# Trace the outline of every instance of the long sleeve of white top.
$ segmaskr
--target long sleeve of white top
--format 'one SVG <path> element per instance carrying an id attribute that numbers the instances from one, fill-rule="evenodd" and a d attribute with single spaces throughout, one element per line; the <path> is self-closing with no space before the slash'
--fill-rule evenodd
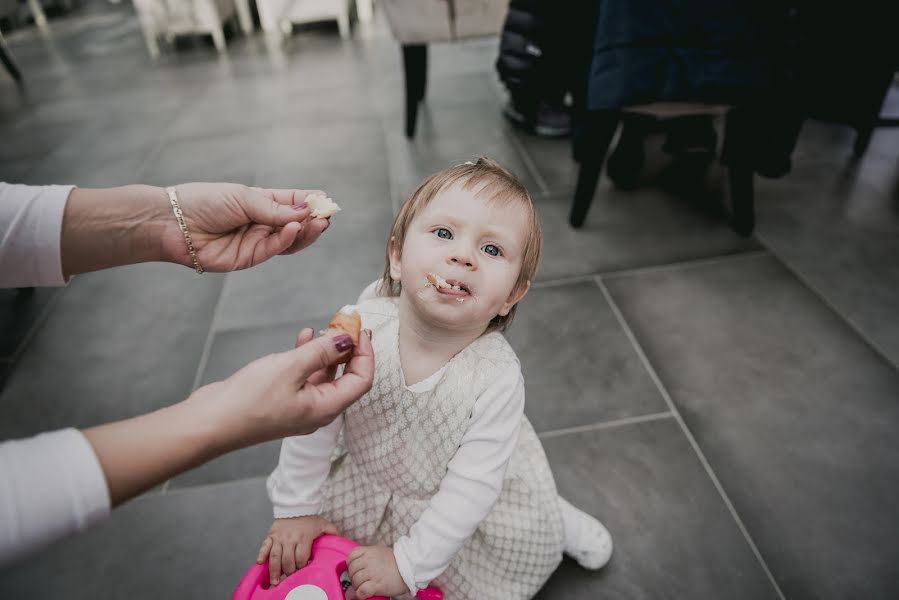
<path id="1" fill-rule="evenodd" d="M 8 564 L 46 544 L 89 526 L 109 514 L 110 503 L 107 485 L 97 457 L 83 435 L 75 429 L 66 429 L 19 440 L 0 442 L 0 566 Z M 0 287 L 62 286 L 67 282 L 62 272 L 60 249 L 63 217 L 67 201 L 73 186 L 36 186 L 14 185 L 0 182 Z"/>
<path id="2" fill-rule="evenodd" d="M 337 443 L 343 420 L 342 415 L 328 425 L 308 435 L 285 438 L 282 443 L 278 465 L 266 482 L 269 497 L 272 502 L 274 518 L 284 518 L 319 514 L 321 506 L 321 488 L 330 470 L 330 457 Z"/>
<path id="3" fill-rule="evenodd" d="M 61 286 L 67 284 L 62 272 L 62 263 L 60 254 L 62 225 L 66 203 L 73 186 L 36 186 L 16 185 L 0 182 L 0 288 L 51 286 Z"/>
<path id="4" fill-rule="evenodd" d="M 469 426 L 436 494 L 409 533 L 394 544 L 394 555 L 402 578 L 413 594 L 441 574 L 492 508 L 499 496 L 508 464 L 517 443 L 525 399 L 524 382 L 518 364 L 508 369 L 475 401 Z M 330 459 L 344 421 L 339 419 L 330 425 L 310 435 L 286 438 L 283 442 L 278 466 L 267 481 L 275 518 L 318 514 L 321 507 L 321 488 L 330 471 Z M 361 294 L 358 302 L 375 297 L 377 282 L 373 282 Z M 418 390 L 440 375 L 436 375 L 410 388 Z"/>
<path id="5" fill-rule="evenodd" d="M 438 491 L 431 499 L 428 506 L 408 534 L 395 542 L 393 549 L 399 571 L 409 590 L 414 594 L 443 572 L 478 526 L 490 512 L 500 494 L 508 464 L 517 443 L 524 407 L 524 383 L 518 365 L 505 371 L 477 400 L 473 409 L 470 425 L 463 437 L 459 448 L 449 464 Z"/>
<path id="6" fill-rule="evenodd" d="M 394 544 L 394 554 L 402 577 L 411 591 L 425 587 L 446 568 L 483 519 L 489 514 L 501 491 L 506 469 L 517 442 L 524 405 L 524 383 L 517 365 L 505 372 L 474 404 L 470 424 L 455 455 L 450 462 L 439 489 L 409 533 Z M 275 518 L 319 514 L 321 506 L 321 488 L 330 471 L 330 458 L 343 425 L 342 418 L 310 435 L 284 438 L 278 466 L 268 479 L 267 486 Z"/>
<path id="7" fill-rule="evenodd" d="M 74 429 L 64 429 L 26 439 L 0 442 L 0 566 L 5 565 L 41 547 L 76 531 L 83 530 L 108 515 L 111 506 L 106 481 L 98 460 L 90 444 L 80 432 Z"/>

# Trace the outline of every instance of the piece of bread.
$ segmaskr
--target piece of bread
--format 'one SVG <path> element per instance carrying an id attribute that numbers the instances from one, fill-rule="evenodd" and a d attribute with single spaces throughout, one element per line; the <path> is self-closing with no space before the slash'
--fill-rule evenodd
<path id="1" fill-rule="evenodd" d="M 326 330 L 321 334 L 335 336 L 343 334 L 348 334 L 352 339 L 354 345 L 358 345 L 361 328 L 361 318 L 355 306 L 348 305 L 340 309 L 332 318 L 329 322 Z"/>
<path id="2" fill-rule="evenodd" d="M 312 218 L 329 218 L 341 209 L 331 198 L 319 193 L 315 193 L 307 195 L 306 201 L 309 205 Z"/>
<path id="3" fill-rule="evenodd" d="M 429 282 L 438 289 L 443 288 L 450 288 L 453 287 L 440 276 L 433 273 L 427 273 L 426 277 Z"/>

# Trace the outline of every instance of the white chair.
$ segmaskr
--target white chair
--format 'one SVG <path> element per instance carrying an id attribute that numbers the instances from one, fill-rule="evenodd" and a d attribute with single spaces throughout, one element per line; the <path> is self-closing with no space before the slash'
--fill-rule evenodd
<path id="1" fill-rule="evenodd" d="M 253 27 L 248 0 L 133 0 L 150 55 L 154 58 L 159 56 L 158 35 L 165 35 L 171 37 L 181 34 L 211 34 L 217 51 L 225 52 L 226 44 L 222 26 L 224 22 L 233 17 L 236 11 L 242 31 L 246 34 L 250 33 Z"/>
<path id="2" fill-rule="evenodd" d="M 347 40 L 350 36 L 350 14 L 351 0 L 256 0 L 261 26 L 266 33 L 280 35 L 286 35 L 290 33 L 294 23 L 301 23 L 336 20 L 342 38 Z M 363 0 L 362 5 L 358 9 L 362 17 L 370 19 L 371 11 L 371 3 Z"/>

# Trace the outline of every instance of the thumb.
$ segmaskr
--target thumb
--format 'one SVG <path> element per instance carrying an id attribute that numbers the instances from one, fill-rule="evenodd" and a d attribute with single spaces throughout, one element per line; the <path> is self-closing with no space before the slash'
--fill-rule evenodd
<path id="1" fill-rule="evenodd" d="M 284 198 L 276 199 L 272 191 L 255 188 L 248 188 L 242 202 L 243 207 L 250 219 L 255 223 L 275 227 L 281 227 L 292 222 L 303 222 L 310 216 L 311 212 L 307 202 L 303 199 L 305 195 L 297 195 L 292 198 L 292 203 L 278 202 Z"/>
<path id="2" fill-rule="evenodd" d="M 354 346 L 351 338 L 347 333 L 338 335 L 326 335 L 310 341 L 286 353 L 292 362 L 298 381 L 302 384 L 314 373 L 330 366 L 339 364 L 352 350 Z"/>

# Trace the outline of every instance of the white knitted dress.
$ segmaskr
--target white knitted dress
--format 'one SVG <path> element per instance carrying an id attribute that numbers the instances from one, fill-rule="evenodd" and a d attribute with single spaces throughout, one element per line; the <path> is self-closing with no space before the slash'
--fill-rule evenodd
<path id="1" fill-rule="evenodd" d="M 453 358 L 437 384 L 429 391 L 415 394 L 404 386 L 398 347 L 398 311 L 396 298 L 380 298 L 363 302 L 359 307 L 364 327 L 372 329 L 376 368 L 372 390 L 346 411 L 342 442 L 338 447 L 323 492 L 322 516 L 333 521 L 342 534 L 363 544 L 392 545 L 400 537 L 407 534 L 437 491 L 465 432 L 476 400 L 501 370 L 518 360 L 501 333 L 485 334 Z M 555 570 L 562 558 L 563 532 L 555 485 L 544 451 L 530 423 L 523 415 L 520 436 L 508 468 L 500 496 L 493 509 L 445 571 L 434 583 L 443 591 L 446 600 L 506 600 L 531 598 Z"/>

